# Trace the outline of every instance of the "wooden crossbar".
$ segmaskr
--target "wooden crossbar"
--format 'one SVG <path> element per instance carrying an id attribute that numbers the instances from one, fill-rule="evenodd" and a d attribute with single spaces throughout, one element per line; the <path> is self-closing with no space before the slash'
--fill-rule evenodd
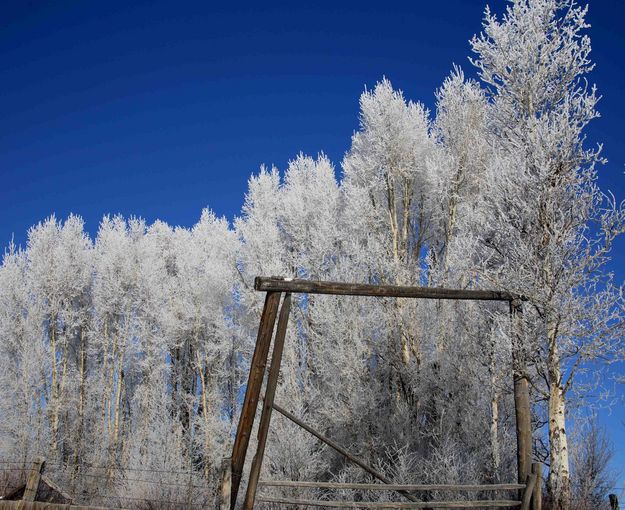
<path id="1" fill-rule="evenodd" d="M 254 287 L 258 291 L 338 295 L 384 297 L 411 298 L 446 299 L 457 300 L 477 300 L 506 301 L 523 300 L 522 296 L 503 291 L 487 290 L 457 289 L 388 285 L 378 285 L 321 281 L 312 281 L 296 279 L 288 279 L 273 277 L 256 277 Z"/>
<path id="2" fill-rule="evenodd" d="M 453 509 L 462 508 L 506 508 L 521 507 L 521 501 L 503 500 L 465 501 L 441 501 L 419 502 L 366 502 L 342 501 L 307 500 L 287 498 L 258 496 L 256 500 L 259 502 L 274 503 L 290 505 L 312 506 L 332 508 L 378 509 L 420 509 L 443 508 Z"/>
<path id="3" fill-rule="evenodd" d="M 263 480 L 258 482 L 258 486 L 273 487 L 308 488 L 318 488 L 348 490 L 371 490 L 394 491 L 446 491 L 450 492 L 467 491 L 498 491 L 521 490 L 526 488 L 526 484 L 493 484 L 489 485 L 481 484 L 387 484 L 361 483 L 348 483 L 301 481 L 269 480 Z"/>

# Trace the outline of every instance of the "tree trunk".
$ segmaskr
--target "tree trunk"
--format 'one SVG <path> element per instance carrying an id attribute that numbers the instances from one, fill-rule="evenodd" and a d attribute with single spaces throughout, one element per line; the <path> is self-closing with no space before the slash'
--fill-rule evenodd
<path id="1" fill-rule="evenodd" d="M 565 397 L 563 389 L 558 346 L 556 342 L 557 332 L 556 325 L 548 324 L 548 331 L 550 348 L 548 362 L 548 369 L 550 389 L 548 412 L 549 412 L 549 434 L 550 456 L 549 489 L 553 502 L 553 510 L 567 510 L 570 506 L 570 480 L 568 443 L 566 434 L 565 413 Z"/>
<path id="2" fill-rule="evenodd" d="M 79 393 L 78 416 L 77 436 L 74 454 L 74 464 L 78 466 L 83 457 L 84 443 L 84 422 L 86 379 L 86 355 L 85 334 L 84 329 L 81 325 L 80 332 L 80 342 L 79 365 Z M 75 477 L 72 481 L 75 482 Z"/>
<path id="3" fill-rule="evenodd" d="M 55 315 L 50 317 L 49 335 L 51 355 L 51 363 L 52 369 L 50 395 L 51 418 L 51 441 L 50 448 L 52 456 L 57 455 L 58 439 L 58 426 L 59 406 L 58 383 L 57 355 L 56 328 L 57 321 Z"/>
<path id="4" fill-rule="evenodd" d="M 492 464 L 492 476 L 494 481 L 498 481 L 499 477 L 500 460 L 499 437 L 499 391 L 497 387 L 497 372 L 495 350 L 495 343 L 494 332 L 491 330 L 491 350 L 489 370 L 490 372 L 491 394 L 491 410 L 490 433 Z"/>

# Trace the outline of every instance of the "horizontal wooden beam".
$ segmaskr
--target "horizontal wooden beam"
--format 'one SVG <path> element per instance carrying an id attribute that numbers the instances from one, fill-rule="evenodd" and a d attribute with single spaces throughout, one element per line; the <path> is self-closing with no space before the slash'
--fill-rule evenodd
<path id="1" fill-rule="evenodd" d="M 511 301 L 523 298 L 512 293 L 502 291 L 462 289 L 453 289 L 430 287 L 401 286 L 393 285 L 378 285 L 320 281 L 313 281 L 272 277 L 256 277 L 254 288 L 258 291 L 339 295 L 358 296 L 411 298 L 465 300 Z"/>
<path id="2" fill-rule="evenodd" d="M 17 501 L 0 500 L 0 510 L 118 510 L 110 507 L 88 506 L 84 505 L 62 504 L 43 502 Z"/>
<path id="3" fill-rule="evenodd" d="M 285 487 L 296 488 L 320 488 L 346 490 L 373 490 L 414 491 L 447 491 L 451 492 L 466 491 L 496 491 L 519 490 L 525 489 L 527 485 L 512 483 L 508 484 L 472 485 L 446 484 L 383 484 L 361 483 L 347 483 L 302 481 L 264 480 L 258 483 L 259 486 Z"/>
<path id="4" fill-rule="evenodd" d="M 402 509 L 453 508 L 504 508 L 519 507 L 522 502 L 509 500 L 458 501 L 440 501 L 418 502 L 378 502 L 344 501 L 306 500 L 287 498 L 258 496 L 256 501 L 261 502 L 303 506 L 311 506 L 337 508 L 378 509 Z"/>

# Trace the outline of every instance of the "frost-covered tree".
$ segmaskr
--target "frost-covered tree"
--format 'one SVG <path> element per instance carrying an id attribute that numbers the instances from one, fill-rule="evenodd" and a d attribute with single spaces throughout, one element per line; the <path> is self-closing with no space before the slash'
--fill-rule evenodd
<path id="1" fill-rule="evenodd" d="M 217 483 L 219 461 L 230 449 L 264 296 L 252 289 L 257 275 L 374 283 L 503 289 L 526 295 L 524 349 L 538 423 L 546 415 L 550 491 L 557 508 L 569 508 L 571 495 L 581 495 L 578 482 L 571 492 L 570 458 L 577 475 L 596 468 L 596 452 L 580 448 L 570 457 L 566 425 L 567 404 L 593 382 L 584 371 L 621 354 L 623 301 L 605 266 L 614 239 L 624 228 L 625 212 L 597 188 L 596 165 L 602 161 L 598 150 L 586 147 L 583 130 L 596 115 L 597 94 L 583 80 L 592 67 L 583 9 L 565 0 L 512 0 L 501 19 L 486 11 L 483 32 L 472 40 L 479 80 L 468 79 L 457 66 L 436 93 L 436 114 L 405 98 L 386 78 L 361 95 L 359 123 L 338 178 L 329 157 L 297 155 L 284 170 L 264 167 L 250 178 L 243 208 L 233 225 L 205 209 L 196 225 L 186 228 L 132 218 L 104 217 L 93 242 L 84 232 L 82 220 L 72 215 L 64 223 L 51 218 L 32 228 L 25 248 L 8 247 L 0 267 L 0 456 L 29 460 L 41 453 L 60 465 L 58 473 L 81 501 L 103 504 L 97 493 L 103 487 L 116 498 L 152 498 L 208 506 Z M 297 295 L 293 300 L 276 400 L 398 482 L 509 482 L 515 475 L 514 408 L 511 396 L 511 339 L 508 312 L 496 304 L 436 302 Z M 263 475 L 308 480 L 368 481 L 367 476 L 274 413 Z M 127 469 L 143 470 L 146 477 L 138 482 Z M 395 499 L 399 495 L 377 495 L 362 498 Z"/>
<path id="2" fill-rule="evenodd" d="M 577 424 L 577 432 L 574 436 L 576 447 L 572 449 L 571 461 L 572 467 L 572 491 L 575 510 L 586 510 L 608 508 L 606 495 L 615 484 L 611 463 L 615 455 L 614 446 L 605 428 L 599 425 L 596 416 L 591 416 Z"/>
<path id="3" fill-rule="evenodd" d="M 71 215 L 63 224 L 53 217 L 31 229 L 28 236 L 27 263 L 27 287 L 31 303 L 29 313 L 33 313 L 39 329 L 37 341 L 43 341 L 48 351 L 49 379 L 46 383 L 45 404 L 50 426 L 50 452 L 52 456 L 64 459 L 71 454 L 79 455 L 85 437 L 81 437 L 84 426 L 84 413 L 87 387 L 86 378 L 86 366 L 91 270 L 91 242 L 84 232 L 82 219 Z"/>
<path id="4" fill-rule="evenodd" d="M 588 88 L 585 76 L 592 68 L 589 37 L 584 34 L 586 9 L 570 1 L 550 0 L 513 0 L 501 20 L 486 10 L 483 33 L 473 39 L 474 63 L 489 92 L 492 141 L 497 153 L 490 165 L 489 190 L 483 195 L 489 209 L 481 226 L 483 280 L 523 294 L 529 298 L 528 312 L 535 327 L 530 331 L 528 350 L 535 362 L 534 389 L 548 401 L 549 486 L 557 508 L 568 508 L 570 495 L 569 448 L 566 433 L 566 401 L 573 388 L 576 375 L 588 360 L 613 356 L 620 347 L 618 324 L 622 323 L 619 310 L 619 296 L 604 268 L 614 237 L 623 231 L 625 212 L 597 187 L 596 165 L 601 161 L 599 150 L 586 147 L 584 129 L 597 116 L 595 88 Z"/>
<path id="5" fill-rule="evenodd" d="M 365 91 L 360 98 L 360 130 L 353 135 L 351 147 L 343 162 L 343 178 L 342 187 L 345 194 L 347 219 L 352 234 L 357 240 L 363 267 L 370 277 L 389 282 L 406 283 L 420 281 L 419 261 L 423 251 L 434 234 L 433 221 L 436 197 L 431 196 L 433 178 L 426 163 L 428 155 L 434 150 L 427 111 L 422 104 L 405 100 L 401 91 L 394 90 L 390 82 L 384 78 L 372 91 Z"/>
<path id="6" fill-rule="evenodd" d="M 371 91 L 365 91 L 360 98 L 360 130 L 353 135 L 351 147 L 344 159 L 342 188 L 345 199 L 345 218 L 348 235 L 346 248 L 352 260 L 352 275 L 360 281 L 401 284 L 418 284 L 423 281 L 422 266 L 422 253 L 435 234 L 435 197 L 432 192 L 433 178 L 426 163 L 434 148 L 427 111 L 423 105 L 405 100 L 402 93 L 393 89 L 390 82 L 385 79 Z M 396 356 L 405 364 L 421 362 L 422 352 L 419 336 L 414 329 L 416 308 L 415 303 L 396 301 L 389 303 L 396 325 L 389 343 L 398 345 L 397 349 L 389 348 L 387 354 L 391 356 L 389 362 L 393 363 Z"/>
<path id="7" fill-rule="evenodd" d="M 27 272 L 28 264 L 25 252 L 11 245 L 4 258 L 0 271 L 0 344 L 2 348 L 0 359 L 0 390 L 4 398 L 0 399 L 0 451 L 5 455 L 26 461 L 41 451 L 46 451 L 48 446 L 49 430 L 45 404 L 49 358 L 44 340 L 41 334 L 41 325 L 31 307 L 32 303 L 28 291 Z"/>

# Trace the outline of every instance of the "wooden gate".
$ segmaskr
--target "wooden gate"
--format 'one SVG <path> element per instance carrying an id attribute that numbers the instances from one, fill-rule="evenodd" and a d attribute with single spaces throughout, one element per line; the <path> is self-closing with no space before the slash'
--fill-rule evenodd
<path id="1" fill-rule="evenodd" d="M 256 344 L 250 367 L 247 386 L 231 458 L 224 479 L 222 508 L 234 510 L 240 486 L 244 464 L 264 378 L 273 334 L 276 329 L 271 360 L 259 423 L 257 448 L 251 465 L 244 503 L 244 510 L 252 510 L 256 501 L 294 505 L 339 508 L 399 508 L 404 509 L 437 508 L 519 507 L 524 510 L 541 508 L 541 484 L 540 465 L 531 463 L 532 439 L 529 391 L 526 370 L 526 356 L 523 348 L 521 319 L 523 296 L 501 291 L 357 284 L 260 277 L 255 278 L 255 290 L 267 293 L 260 321 Z M 516 422 L 518 483 L 490 485 L 397 485 L 340 446 L 316 431 L 274 402 L 290 310 L 292 293 L 430 299 L 508 301 L 512 327 L 512 345 L 514 396 Z M 259 481 L 271 416 L 274 409 L 364 469 L 384 484 L 346 484 L 292 481 Z M 400 492 L 408 501 L 404 502 L 368 502 L 305 500 L 257 496 L 258 487 L 268 486 L 374 490 L 390 490 Z M 420 501 L 412 491 L 477 491 L 518 490 L 518 498 L 513 500 L 453 501 Z"/>

